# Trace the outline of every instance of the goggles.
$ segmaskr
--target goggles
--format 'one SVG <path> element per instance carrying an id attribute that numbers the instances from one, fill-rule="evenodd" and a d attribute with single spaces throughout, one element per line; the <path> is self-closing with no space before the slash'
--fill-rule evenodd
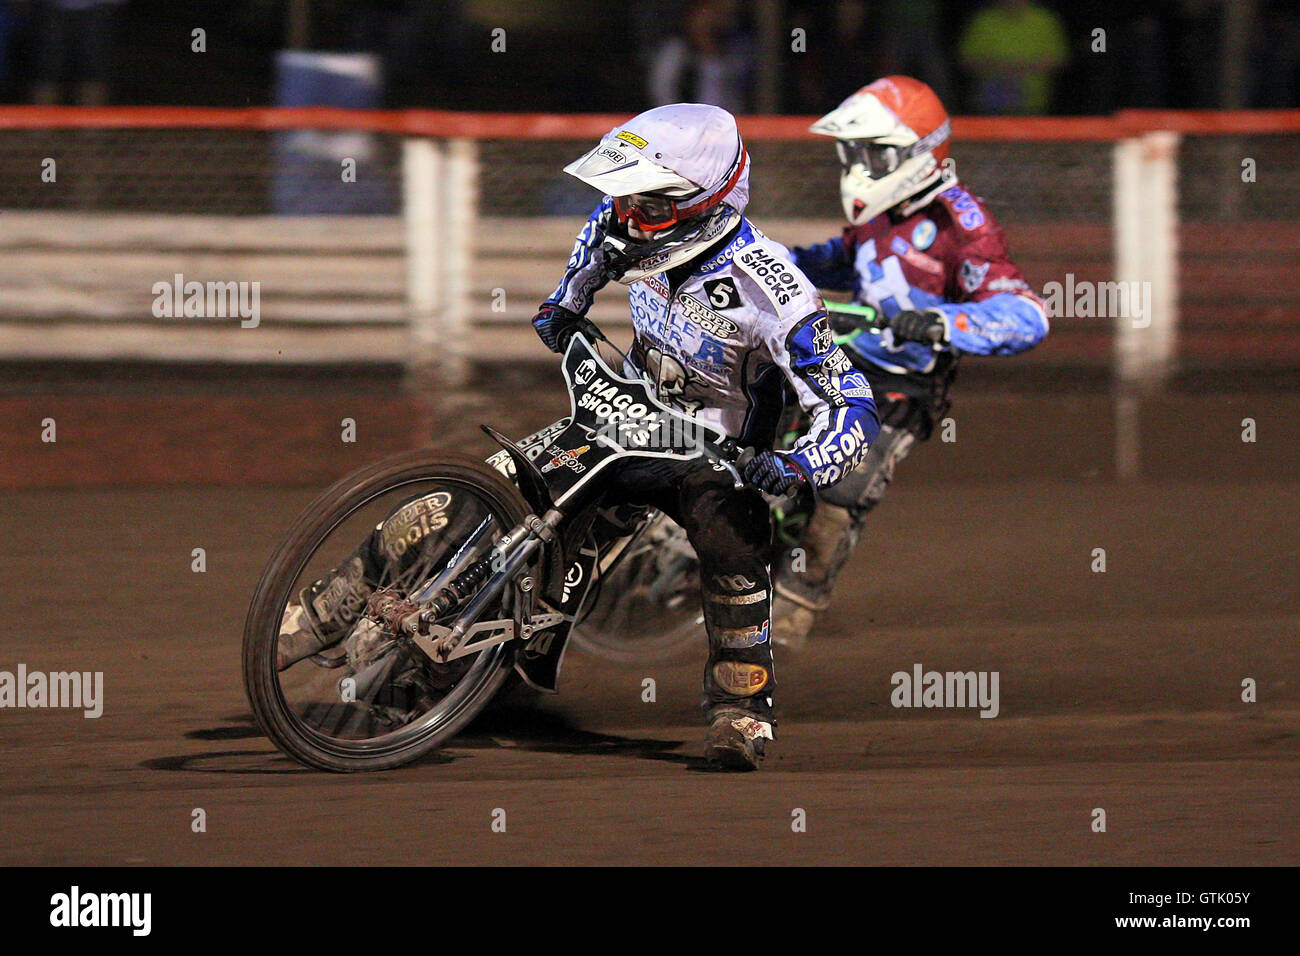
<path id="1" fill-rule="evenodd" d="M 847 172 L 855 165 L 860 166 L 870 179 L 880 179 L 896 170 L 902 162 L 914 156 L 920 155 L 939 146 L 948 139 L 951 131 L 951 120 L 946 120 L 932 132 L 908 146 L 899 147 L 880 144 L 871 141 L 851 140 L 836 140 L 836 151 L 843 170 Z"/>
<path id="2" fill-rule="evenodd" d="M 615 213 L 621 223 L 632 222 L 643 231 L 649 233 L 661 231 L 700 215 L 722 202 L 737 184 L 746 168 L 747 154 L 742 146 L 731 175 L 719 188 L 710 195 L 690 205 L 681 206 L 676 199 L 658 193 L 642 193 L 613 198 Z"/>
<path id="3" fill-rule="evenodd" d="M 668 228 L 679 221 L 679 213 L 676 201 L 669 197 L 649 193 L 614 198 L 614 208 L 619 220 L 625 223 L 630 221 L 646 232 L 653 232 Z"/>
<path id="4" fill-rule="evenodd" d="M 836 140 L 836 151 L 843 170 L 847 172 L 854 166 L 860 166 L 870 179 L 880 179 L 896 170 L 905 156 L 906 150 L 893 146 L 882 145 L 870 142 Z"/>

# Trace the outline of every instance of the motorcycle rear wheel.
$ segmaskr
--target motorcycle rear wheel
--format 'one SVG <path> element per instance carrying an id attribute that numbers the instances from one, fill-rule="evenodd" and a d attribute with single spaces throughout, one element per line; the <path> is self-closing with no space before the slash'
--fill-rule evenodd
<path id="1" fill-rule="evenodd" d="M 572 636 L 573 643 L 592 656 L 622 663 L 657 663 L 676 659 L 705 645 L 698 579 L 698 560 L 682 529 L 665 515 L 657 513 L 613 560 L 602 555 L 602 564 L 608 561 L 609 567 L 596 570 L 596 579 L 580 610 Z"/>

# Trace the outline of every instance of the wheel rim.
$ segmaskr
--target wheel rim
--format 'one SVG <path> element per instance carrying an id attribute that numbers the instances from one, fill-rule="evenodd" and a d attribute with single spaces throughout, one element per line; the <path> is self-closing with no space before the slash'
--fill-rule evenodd
<path id="1" fill-rule="evenodd" d="M 275 662 L 278 644 L 278 636 L 265 642 L 263 664 L 269 673 L 274 701 L 297 735 L 313 747 L 331 756 L 379 758 L 414 747 L 464 715 L 500 670 L 510 650 L 506 645 L 496 645 L 473 656 L 462 674 L 457 675 L 448 690 L 417 715 L 386 732 L 338 736 L 341 729 L 362 727 L 378 730 L 384 724 L 374 702 L 392 684 L 393 672 L 376 686 L 373 693 L 365 693 L 358 680 L 357 699 L 349 701 L 342 696 L 340 681 L 348 676 L 357 679 L 362 673 L 351 664 L 330 672 L 309 661 L 301 661 L 278 673 Z M 382 512 L 390 501 L 411 499 L 413 489 L 420 486 L 420 496 L 437 491 L 454 491 L 459 495 L 456 515 L 447 521 L 460 527 L 474 525 L 489 515 L 494 520 L 485 542 L 470 552 L 472 559 L 489 548 L 492 540 L 513 523 L 510 505 L 491 490 L 458 476 L 424 474 L 386 484 L 352 504 L 341 514 L 312 534 L 311 542 L 271 599 L 271 607 L 282 611 L 294 599 L 323 547 L 342 528 L 369 524 L 377 502 Z M 417 649 L 380 656 L 395 659 L 391 670 L 399 673 L 412 669 L 420 675 L 426 670 Z M 455 551 L 456 533 L 438 536 L 448 554 Z M 302 684 L 293 682 L 293 692 L 286 692 L 286 677 L 298 671 L 307 678 Z M 475 504 L 475 509 L 466 509 L 466 501 Z M 331 696 L 326 689 L 332 687 L 337 692 Z M 436 557 L 430 566 L 440 566 Z"/>

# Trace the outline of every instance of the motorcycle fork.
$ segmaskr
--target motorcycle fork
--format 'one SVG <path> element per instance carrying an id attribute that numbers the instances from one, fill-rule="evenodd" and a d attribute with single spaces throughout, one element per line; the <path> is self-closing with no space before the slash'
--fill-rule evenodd
<path id="1" fill-rule="evenodd" d="M 416 619 L 404 626 L 417 646 L 437 662 L 443 663 L 516 638 L 529 639 L 536 630 L 553 626 L 564 620 L 560 614 L 532 615 L 536 583 L 529 575 L 518 583 L 518 599 L 511 618 L 482 622 L 478 619 L 524 565 L 544 545 L 554 540 L 558 526 L 567 515 L 553 507 L 540 518 L 531 514 L 499 539 L 486 557 L 465 571 L 433 600 L 433 607 L 409 617 Z M 434 625 L 433 621 L 455 606 L 441 607 L 440 603 L 448 593 L 455 599 L 456 583 L 479 572 L 484 568 L 492 568 L 491 573 L 449 626 Z M 480 633 L 491 634 L 478 640 L 469 640 Z"/>

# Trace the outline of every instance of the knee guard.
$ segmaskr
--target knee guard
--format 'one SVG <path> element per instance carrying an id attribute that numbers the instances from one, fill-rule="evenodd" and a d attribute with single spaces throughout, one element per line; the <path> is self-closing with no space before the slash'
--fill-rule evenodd
<path id="1" fill-rule="evenodd" d="M 880 501 L 892 480 L 895 468 L 917 442 L 917 436 L 911 431 L 886 424 L 862 464 L 837 484 L 818 493 L 817 505 L 806 525 L 798 546 L 783 552 L 777 560 L 776 590 L 779 595 L 808 610 L 821 611 L 829 605 L 835 580 L 858 542 L 867 513 Z"/>

